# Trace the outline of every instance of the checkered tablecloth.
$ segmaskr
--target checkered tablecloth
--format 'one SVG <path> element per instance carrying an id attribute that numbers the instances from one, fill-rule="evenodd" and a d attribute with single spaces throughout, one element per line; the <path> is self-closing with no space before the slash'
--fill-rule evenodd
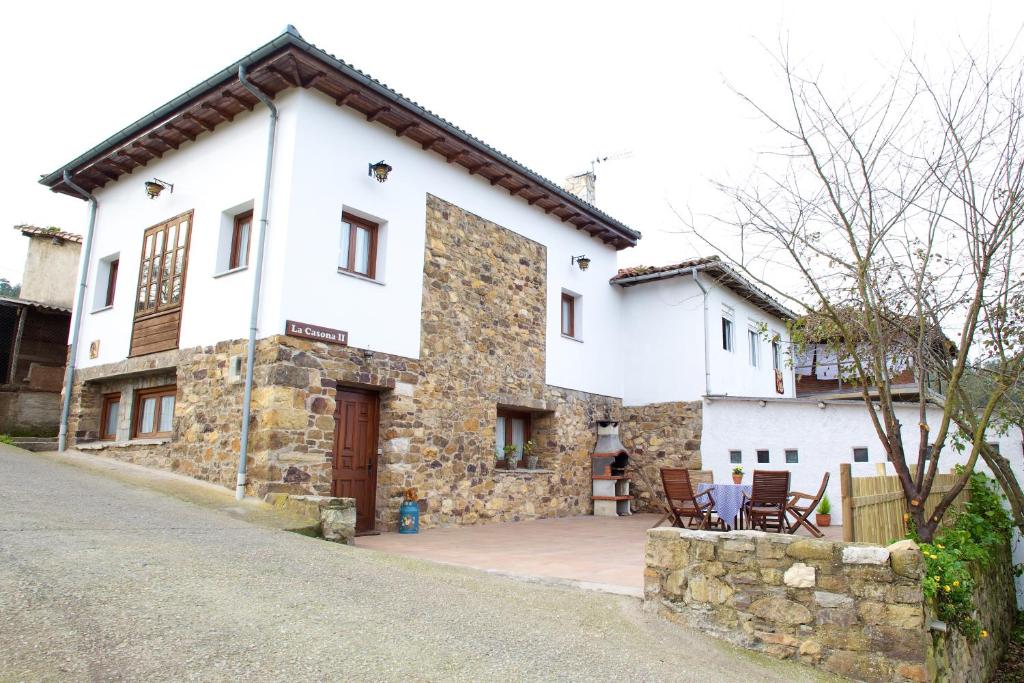
<path id="1" fill-rule="evenodd" d="M 749 497 L 753 487 L 745 484 L 717 484 L 699 483 L 697 489 L 698 494 L 710 489 L 714 499 L 715 507 L 719 517 L 731 528 L 736 528 L 737 519 L 745 493 Z"/>

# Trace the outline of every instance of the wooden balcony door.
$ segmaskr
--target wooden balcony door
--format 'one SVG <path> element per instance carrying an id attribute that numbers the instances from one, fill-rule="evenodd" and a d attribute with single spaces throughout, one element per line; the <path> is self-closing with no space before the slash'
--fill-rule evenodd
<path id="1" fill-rule="evenodd" d="M 354 498 L 356 502 L 357 518 L 356 531 L 368 531 L 374 529 L 375 505 L 378 459 L 377 454 L 378 432 L 378 397 L 376 393 L 344 389 L 339 389 L 337 399 L 332 486 L 334 496 Z"/>

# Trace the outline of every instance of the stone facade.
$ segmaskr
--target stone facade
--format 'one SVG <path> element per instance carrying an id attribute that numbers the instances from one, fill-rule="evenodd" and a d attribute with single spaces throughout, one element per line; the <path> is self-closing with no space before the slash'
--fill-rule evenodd
<path id="1" fill-rule="evenodd" d="M 645 579 L 645 603 L 669 618 L 756 651 L 782 658 L 789 658 L 861 681 L 929 681 L 926 658 L 929 642 L 921 580 L 925 561 L 916 546 L 884 548 L 752 531 L 722 533 L 662 528 L 648 531 Z"/>
<path id="2" fill-rule="evenodd" d="M 620 429 L 620 438 L 631 455 L 631 465 L 642 468 L 647 481 L 658 487 L 660 497 L 660 467 L 673 467 L 700 470 L 701 464 L 702 401 L 688 402 L 675 402 L 623 407 Z M 652 492 L 648 490 L 642 477 L 634 477 L 632 484 L 636 497 L 635 508 L 640 511 L 660 511 L 652 500 Z"/>
<path id="3" fill-rule="evenodd" d="M 248 493 L 259 496 L 271 491 L 330 495 L 337 389 L 352 386 L 379 392 L 380 434 L 375 524 L 378 529 L 395 529 L 405 487 L 416 487 L 423 499 L 422 526 L 519 520 L 590 512 L 590 464 L 597 419 L 620 419 L 622 400 L 545 385 L 546 247 L 436 198 L 428 195 L 420 359 L 413 359 L 283 336 L 258 341 L 251 418 Z M 112 456 L 233 486 L 238 458 L 243 385 L 227 377 L 232 357 L 245 355 L 245 340 L 233 340 L 210 347 L 164 352 L 76 371 L 70 431 L 81 444 L 97 437 L 102 394 L 117 390 L 127 397 L 138 388 L 175 382 L 178 387 L 173 436 L 166 444 L 131 441 L 129 399 L 125 399 L 118 442 L 101 444 Z M 511 472 L 495 468 L 495 428 L 499 407 L 529 412 L 540 470 Z"/>

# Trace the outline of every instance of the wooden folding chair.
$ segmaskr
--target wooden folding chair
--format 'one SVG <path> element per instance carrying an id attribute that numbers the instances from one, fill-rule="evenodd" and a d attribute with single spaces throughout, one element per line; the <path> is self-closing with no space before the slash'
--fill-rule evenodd
<path id="1" fill-rule="evenodd" d="M 755 470 L 753 474 L 751 495 L 745 497 L 741 509 L 745 515 L 749 528 L 759 528 L 765 531 L 770 529 L 781 533 L 787 530 L 786 508 L 789 497 L 790 471 L 773 471 Z"/>
<path id="2" fill-rule="evenodd" d="M 794 534 L 797 529 L 802 526 L 808 530 L 813 536 L 819 538 L 824 535 L 817 526 L 810 521 L 810 516 L 818 506 L 825 493 L 830 477 L 830 472 L 825 472 L 819 490 L 815 496 L 799 492 L 790 492 L 790 497 L 786 505 L 786 513 L 792 518 L 792 522 L 789 526 L 789 533 Z M 805 504 L 800 504 L 800 501 L 810 501 Z"/>
<path id="3" fill-rule="evenodd" d="M 714 520 L 712 516 L 715 503 L 710 489 L 695 495 L 691 482 L 689 470 L 679 468 L 661 468 L 661 476 L 666 499 L 672 515 L 674 525 L 686 528 L 693 528 L 696 521 L 696 529 L 726 528 L 721 519 Z"/>

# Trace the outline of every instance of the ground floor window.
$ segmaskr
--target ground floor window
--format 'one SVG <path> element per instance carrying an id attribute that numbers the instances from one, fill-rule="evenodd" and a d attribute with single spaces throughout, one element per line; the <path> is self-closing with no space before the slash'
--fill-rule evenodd
<path id="1" fill-rule="evenodd" d="M 853 458 L 854 462 L 869 462 L 868 449 L 863 447 L 855 447 L 853 450 Z"/>
<path id="2" fill-rule="evenodd" d="M 760 464 L 766 464 L 770 462 L 769 450 L 756 450 L 757 462 Z"/>
<path id="3" fill-rule="evenodd" d="M 510 445 L 515 447 L 514 451 L 520 459 L 523 455 L 523 446 L 531 437 L 531 416 L 527 413 L 505 410 L 498 410 L 497 414 L 496 435 L 496 455 L 498 460 L 504 460 L 506 456 L 506 446 Z"/>
<path id="4" fill-rule="evenodd" d="M 164 437 L 172 435 L 174 410 L 176 393 L 176 386 L 172 385 L 150 389 L 140 390 L 137 395 L 134 416 L 134 436 L 142 438 Z"/>
<path id="5" fill-rule="evenodd" d="M 730 464 L 738 464 L 742 463 L 742 452 L 739 450 L 729 450 Z"/>
<path id="6" fill-rule="evenodd" d="M 785 459 L 787 464 L 795 464 L 799 462 L 798 457 L 798 449 L 786 449 L 785 452 Z"/>
<path id="7" fill-rule="evenodd" d="M 121 398 L 120 393 L 104 394 L 102 404 L 100 438 L 106 440 L 112 440 L 116 438 L 118 422 L 120 415 L 120 408 Z"/>

